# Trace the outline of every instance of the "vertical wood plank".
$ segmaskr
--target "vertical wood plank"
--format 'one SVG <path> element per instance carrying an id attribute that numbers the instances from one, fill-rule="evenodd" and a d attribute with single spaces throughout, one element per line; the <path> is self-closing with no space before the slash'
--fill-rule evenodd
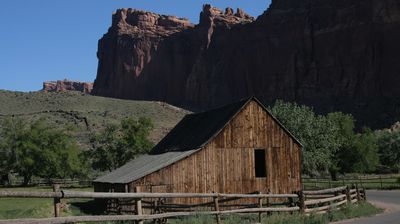
<path id="1" fill-rule="evenodd" d="M 220 211 L 219 206 L 219 199 L 218 197 L 214 197 L 214 207 L 215 211 L 219 212 Z M 216 215 L 216 220 L 217 224 L 220 224 L 221 223 L 221 219 L 219 214 Z"/>
<path id="2" fill-rule="evenodd" d="M 142 201 L 141 199 L 137 199 L 136 202 L 136 213 L 137 215 L 141 215 L 143 214 L 142 205 Z M 135 191 L 136 193 L 140 192 L 140 188 L 139 187 L 135 187 Z M 137 221 L 138 224 L 142 224 L 145 223 L 141 220 Z"/>
<path id="3" fill-rule="evenodd" d="M 61 199 L 59 198 L 54 198 L 53 202 L 54 204 L 54 217 L 60 217 Z M 53 184 L 53 192 L 60 192 L 60 185 L 58 184 Z"/>

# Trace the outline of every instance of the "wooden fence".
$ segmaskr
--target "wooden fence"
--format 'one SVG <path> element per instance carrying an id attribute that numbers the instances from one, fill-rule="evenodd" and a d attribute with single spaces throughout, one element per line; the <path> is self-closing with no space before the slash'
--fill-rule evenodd
<path id="1" fill-rule="evenodd" d="M 333 188 L 335 187 L 349 185 L 349 186 L 357 184 L 359 186 L 368 189 L 400 189 L 400 175 L 369 175 L 365 176 L 341 177 L 336 180 L 332 180 L 331 178 L 308 178 L 302 177 L 303 185 L 303 189 L 316 189 Z"/>
<path id="2" fill-rule="evenodd" d="M 38 223 L 51 224 L 57 224 L 87 222 L 114 221 L 135 221 L 140 224 L 145 220 L 157 220 L 161 221 L 170 218 L 199 215 L 215 215 L 217 223 L 222 223 L 221 216 L 226 214 L 241 213 L 253 213 L 258 214 L 259 222 L 261 222 L 263 213 L 281 212 L 320 213 L 324 213 L 331 210 L 339 209 L 342 205 L 350 203 L 355 203 L 362 200 L 366 200 L 366 194 L 365 190 L 356 188 L 352 189 L 346 186 L 318 191 L 302 191 L 295 194 L 265 194 L 261 193 L 253 194 L 231 194 L 211 193 L 207 194 L 193 193 L 102 193 L 67 191 L 61 191 L 56 184 L 53 192 L 30 192 L 0 191 L 0 198 L 8 197 L 11 198 L 54 198 L 54 218 L 34 219 L 26 219 L 0 220 L 0 224 L 34 224 Z M 63 199 L 71 199 L 69 198 L 104 199 L 130 199 L 135 200 L 136 206 L 136 214 L 130 215 L 109 215 L 87 216 L 60 217 L 60 204 Z M 143 199 L 157 199 L 161 200 L 167 198 L 203 198 L 210 199 L 212 203 L 205 203 L 204 206 L 210 207 L 210 210 L 197 210 L 187 211 L 165 212 L 157 208 L 157 203 L 155 203 L 151 214 L 143 214 L 144 208 L 142 205 Z M 255 199 L 257 203 L 245 206 L 238 204 L 230 209 L 221 207 L 226 202 L 230 202 L 242 199 Z M 184 205 L 190 207 L 192 205 Z M 169 205 L 163 205 L 164 207 Z"/>

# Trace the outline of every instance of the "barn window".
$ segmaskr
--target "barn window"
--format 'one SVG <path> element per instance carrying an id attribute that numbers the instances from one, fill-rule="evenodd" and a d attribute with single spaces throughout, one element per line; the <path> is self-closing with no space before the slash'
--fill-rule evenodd
<path id="1" fill-rule="evenodd" d="M 263 149 L 256 149 L 254 152 L 255 170 L 255 176 L 258 177 L 266 177 L 266 167 L 265 150 Z"/>

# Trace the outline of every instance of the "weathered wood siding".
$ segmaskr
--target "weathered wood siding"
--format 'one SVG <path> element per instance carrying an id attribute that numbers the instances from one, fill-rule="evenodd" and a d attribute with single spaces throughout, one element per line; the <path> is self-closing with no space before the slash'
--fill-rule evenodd
<path id="1" fill-rule="evenodd" d="M 230 193 L 252 193 L 258 191 L 276 193 L 290 193 L 301 190 L 301 149 L 299 144 L 287 134 L 257 102 L 252 101 L 234 118 L 226 126 L 214 139 L 201 150 L 184 159 L 130 184 L 129 189 L 133 189 L 137 186 L 141 186 L 141 191 L 148 192 L 190 192 L 207 193 L 211 192 Z M 266 178 L 255 178 L 255 172 L 254 149 L 266 149 Z M 188 203 L 196 203 L 201 201 L 190 199 Z"/>

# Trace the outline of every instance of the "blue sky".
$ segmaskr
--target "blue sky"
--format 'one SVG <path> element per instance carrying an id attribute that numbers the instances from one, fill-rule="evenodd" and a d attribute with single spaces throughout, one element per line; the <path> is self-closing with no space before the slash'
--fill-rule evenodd
<path id="1" fill-rule="evenodd" d="M 136 8 L 163 14 L 174 15 L 188 18 L 194 23 L 198 23 L 198 16 L 204 3 L 209 3 L 219 8 L 224 8 L 228 6 L 235 8 L 240 7 L 253 16 L 259 16 L 268 6 L 271 0 L 156 0 L 0 0 L 0 89 L 23 91 L 33 91 L 41 89 L 42 81 L 55 80 L 67 78 L 72 80 L 91 81 L 95 79 L 97 67 L 97 42 L 107 30 L 111 23 L 112 12 L 119 8 Z"/>

